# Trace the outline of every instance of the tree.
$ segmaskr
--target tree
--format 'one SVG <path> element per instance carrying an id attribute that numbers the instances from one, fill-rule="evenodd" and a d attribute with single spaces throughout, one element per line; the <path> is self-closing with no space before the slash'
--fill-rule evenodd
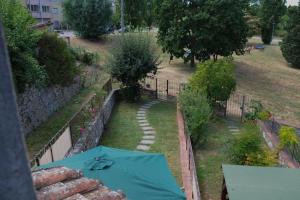
<path id="1" fill-rule="evenodd" d="M 234 76 L 234 66 L 231 60 L 226 59 L 222 59 L 215 62 L 213 61 L 207 61 L 203 63 L 198 66 L 196 72 L 192 76 L 189 83 L 191 87 L 196 90 L 203 90 L 207 95 L 209 102 L 213 105 L 218 101 L 226 101 L 234 90 L 236 86 L 236 82 Z"/>
<path id="2" fill-rule="evenodd" d="M 286 27 L 287 34 L 283 39 L 282 43 L 281 44 L 281 48 L 283 55 L 288 62 L 294 67 L 300 69 L 300 6 L 292 8 L 291 7 L 288 11 L 288 19 Z"/>
<path id="3" fill-rule="evenodd" d="M 286 10 L 286 0 L 261 0 L 261 33 L 262 41 L 266 44 L 270 44 L 272 40 L 272 37 L 277 25 L 280 21 L 281 16 L 283 16 Z"/>
<path id="4" fill-rule="evenodd" d="M 82 36 L 86 38 L 97 38 L 102 35 L 106 33 L 106 29 L 111 25 L 112 11 L 111 5 L 112 5 L 110 0 L 65 0 L 64 3 L 64 13 L 66 20 L 74 30 L 78 32 Z"/>
<path id="5" fill-rule="evenodd" d="M 147 76 L 148 73 L 156 73 L 158 64 L 159 57 L 157 54 L 156 48 L 153 44 L 153 42 L 149 36 L 147 35 L 133 33 L 123 35 L 118 39 L 111 50 L 111 57 L 109 58 L 108 65 L 109 70 L 112 77 L 121 82 L 125 92 L 124 93 L 129 101 L 133 101 L 138 100 L 140 96 L 140 86 L 139 81 Z"/>
<path id="6" fill-rule="evenodd" d="M 193 67 L 196 59 L 201 61 L 209 59 L 212 54 L 216 60 L 218 55 L 225 56 L 229 56 L 236 52 L 242 53 L 245 45 L 248 29 L 244 16 L 244 12 L 248 5 L 248 2 L 240 0 L 241 1 L 232 1 L 234 0 L 224 1 L 215 0 L 207 1 L 185 0 L 181 1 L 175 0 L 164 0 L 161 6 L 160 11 L 158 24 L 159 28 L 158 37 L 158 41 L 162 46 L 164 52 L 167 52 L 174 56 L 183 58 L 186 62 L 190 60 Z"/>
<path id="7" fill-rule="evenodd" d="M 48 76 L 50 85 L 60 85 L 65 86 L 69 85 L 73 83 L 74 79 L 77 74 L 78 70 L 75 65 L 75 59 L 71 53 L 66 43 L 63 39 L 57 37 L 57 35 L 53 33 L 45 33 L 39 42 L 39 48 L 38 59 L 40 64 L 44 66 L 47 72 Z"/>
<path id="8" fill-rule="evenodd" d="M 203 145 L 206 141 L 207 136 L 203 130 L 208 122 L 211 116 L 212 112 L 212 110 L 208 102 L 206 95 L 203 91 L 199 90 L 193 90 L 190 88 L 186 89 L 180 93 L 179 98 L 179 103 L 182 110 L 184 114 L 188 129 L 188 133 L 190 134 L 192 141 L 193 145 Z"/>
<path id="9" fill-rule="evenodd" d="M 15 84 L 17 87 L 18 92 L 22 92 L 27 86 L 35 86 L 39 87 L 44 86 L 47 76 L 45 71 L 42 66 L 39 65 L 36 58 L 36 51 L 37 43 L 41 36 L 41 32 L 33 29 L 32 26 L 36 23 L 35 21 L 28 12 L 18 1 L 4 0 L 0 0 L 0 17 L 3 23 L 7 44 L 10 57 Z"/>

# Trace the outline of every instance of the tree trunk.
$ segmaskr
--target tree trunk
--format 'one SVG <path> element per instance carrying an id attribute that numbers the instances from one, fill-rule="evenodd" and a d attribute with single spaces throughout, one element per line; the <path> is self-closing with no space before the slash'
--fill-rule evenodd
<path id="1" fill-rule="evenodd" d="M 195 56 L 192 52 L 191 54 L 191 58 L 190 65 L 192 68 L 195 67 Z"/>

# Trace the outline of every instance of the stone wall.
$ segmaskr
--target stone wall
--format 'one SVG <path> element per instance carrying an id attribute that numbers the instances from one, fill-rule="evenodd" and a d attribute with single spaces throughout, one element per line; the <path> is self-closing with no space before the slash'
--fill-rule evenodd
<path id="1" fill-rule="evenodd" d="M 41 89 L 31 88 L 27 89 L 24 93 L 18 95 L 17 100 L 18 107 L 19 111 L 20 119 L 24 134 L 26 135 L 39 125 L 47 120 L 51 114 L 52 114 L 69 101 L 70 101 L 72 97 L 78 93 L 82 87 L 82 85 L 79 77 L 75 79 L 74 84 L 67 87 L 63 87 L 55 86 Z"/>
<path id="2" fill-rule="evenodd" d="M 68 157 L 72 155 L 77 154 L 95 147 L 99 145 L 102 134 L 103 134 L 105 125 L 107 124 L 109 120 L 115 104 L 118 96 L 118 90 L 112 90 L 108 96 L 103 104 L 102 108 L 98 111 L 96 116 L 93 122 L 90 123 L 88 127 L 82 134 L 82 135 L 71 150 L 66 156 L 67 157 Z"/>

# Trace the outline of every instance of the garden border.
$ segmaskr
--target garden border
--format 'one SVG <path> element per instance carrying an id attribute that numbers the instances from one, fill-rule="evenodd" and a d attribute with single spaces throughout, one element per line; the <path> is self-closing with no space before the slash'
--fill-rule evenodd
<path id="1" fill-rule="evenodd" d="M 197 174 L 196 166 L 195 164 L 193 150 L 190 138 L 188 134 L 187 134 L 185 122 L 183 114 L 180 109 L 179 105 L 177 103 L 177 116 L 178 128 L 180 147 L 180 156 L 182 172 L 182 178 L 187 200 L 201 200 L 201 196 Z"/>

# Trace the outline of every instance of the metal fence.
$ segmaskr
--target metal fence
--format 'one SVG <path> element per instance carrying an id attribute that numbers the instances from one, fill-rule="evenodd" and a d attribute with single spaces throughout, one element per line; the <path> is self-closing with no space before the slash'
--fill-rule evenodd
<path id="1" fill-rule="evenodd" d="M 146 77 L 142 82 L 143 88 L 146 90 L 151 91 L 155 94 L 156 98 L 160 99 L 164 99 L 164 100 L 169 98 L 176 97 L 179 93 L 183 87 L 184 84 L 176 80 L 171 80 L 159 78 L 151 77 Z"/>
<path id="2" fill-rule="evenodd" d="M 96 113 L 100 108 L 104 100 L 112 89 L 112 80 L 110 79 L 104 84 L 103 89 L 106 93 L 103 98 L 104 99 L 99 99 L 95 94 L 88 99 L 81 107 L 78 112 L 75 113 L 71 118 L 55 135 L 33 158 L 30 163 L 31 163 L 31 167 L 35 167 L 52 162 L 63 159 L 73 146 L 79 138 L 81 133 L 88 124 L 95 117 Z"/>

